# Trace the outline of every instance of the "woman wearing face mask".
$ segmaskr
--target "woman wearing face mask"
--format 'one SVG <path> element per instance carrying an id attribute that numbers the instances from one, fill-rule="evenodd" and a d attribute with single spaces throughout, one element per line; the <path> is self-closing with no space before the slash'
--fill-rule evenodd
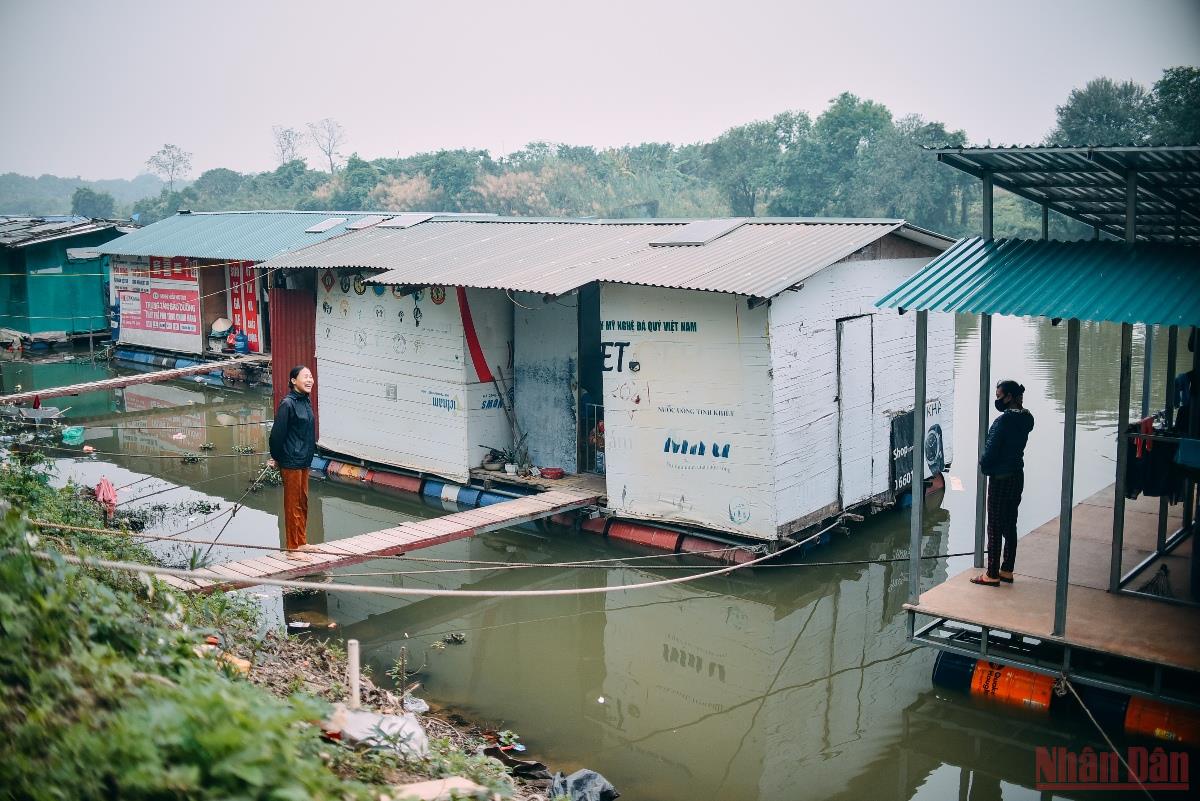
<path id="1" fill-rule="evenodd" d="M 988 478 L 987 497 L 987 568 L 985 573 L 971 579 L 972 583 L 988 586 L 998 586 L 1002 583 L 1012 583 L 1017 543 L 1017 516 L 1024 484 L 1023 467 L 1023 453 L 1034 424 L 1033 416 L 1023 407 L 1024 386 L 1013 380 L 1003 380 L 996 385 L 994 405 L 1000 414 L 990 427 L 980 462 L 981 472 Z"/>
<path id="2" fill-rule="evenodd" d="M 290 390 L 277 409 L 269 441 L 272 464 L 278 466 L 282 476 L 284 489 L 285 545 L 287 558 L 300 560 L 306 559 L 299 551 L 308 548 L 306 537 L 309 468 L 315 452 L 315 427 L 310 395 L 315 382 L 311 371 L 305 366 L 295 366 L 289 373 Z"/>

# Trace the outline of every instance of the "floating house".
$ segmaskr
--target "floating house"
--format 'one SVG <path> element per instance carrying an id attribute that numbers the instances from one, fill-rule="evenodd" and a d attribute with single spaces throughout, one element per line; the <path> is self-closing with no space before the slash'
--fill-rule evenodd
<path id="1" fill-rule="evenodd" d="M 913 432 L 921 430 L 922 375 L 942 358 L 924 336 L 940 316 L 975 313 L 980 319 L 978 442 L 986 439 L 994 377 L 990 370 L 992 314 L 1041 317 L 1066 327 L 1066 363 L 1060 515 L 1020 538 L 1013 584 L 1000 591 L 970 583 L 984 568 L 985 480 L 977 474 L 974 565 L 927 589 L 921 586 L 920 546 L 926 530 L 921 503 L 912 507 L 908 613 L 908 639 L 940 650 L 934 682 L 1044 713 L 1079 702 L 1097 712 L 1104 729 L 1191 743 L 1200 731 L 1200 558 L 1194 539 L 1200 517 L 1200 404 L 1196 404 L 1196 376 L 1200 374 L 1200 269 L 1200 217 L 1194 204 L 1200 172 L 1200 146 L 1048 147 L 951 148 L 937 151 L 939 160 L 982 180 L 982 236 L 966 238 L 879 298 L 879 309 L 905 309 L 917 319 Z M 1112 485 L 1085 499 L 1076 495 L 1075 474 L 1083 320 L 1120 325 L 1120 348 L 1110 359 L 1118 384 Z M 1042 206 L 1042 239 L 996 239 L 993 234 L 993 192 L 997 186 Z M 1094 240 L 1066 242 L 1047 239 L 1051 212 L 1093 227 Z M 1141 386 L 1135 389 L 1133 326 L 1143 326 Z M 1155 360 L 1154 349 L 1165 345 L 1166 360 Z M 1052 693 L 1066 682 L 1071 696 Z"/>
<path id="2" fill-rule="evenodd" d="M 108 331 L 107 300 L 107 263 L 96 248 L 130 230 L 117 221 L 71 216 L 0 216 L 0 328 L 11 332 L 5 336 L 15 341 L 59 340 Z"/>
<path id="3" fill-rule="evenodd" d="M 231 212 L 182 212 L 114 240 L 98 249 L 111 257 L 112 281 L 110 301 L 116 309 L 118 356 L 150 356 L 158 366 L 184 366 L 225 343 L 209 337 L 213 323 L 223 318 L 245 333 L 249 352 L 268 354 L 287 365 L 311 363 L 315 347 L 315 280 L 311 273 L 272 280 L 258 265 L 264 260 L 382 220 L 380 216 L 359 212 L 239 211 Z M 272 371 L 276 402 L 287 392 L 287 368 Z"/>
<path id="4" fill-rule="evenodd" d="M 853 507 L 890 504 L 910 487 L 913 475 L 937 476 L 952 459 L 953 320 L 931 322 L 926 437 L 912 447 L 913 318 L 871 305 L 882 292 L 919 270 L 951 242 L 899 220 L 853 219 L 587 220 L 450 217 L 402 214 L 262 264 L 287 276 L 316 273 L 316 358 L 323 398 L 319 443 L 323 449 L 366 465 L 398 468 L 463 483 L 483 477 L 479 465 L 490 449 L 511 450 L 533 465 L 596 475 L 607 493 L 607 512 L 614 517 L 707 529 L 771 543 Z"/>

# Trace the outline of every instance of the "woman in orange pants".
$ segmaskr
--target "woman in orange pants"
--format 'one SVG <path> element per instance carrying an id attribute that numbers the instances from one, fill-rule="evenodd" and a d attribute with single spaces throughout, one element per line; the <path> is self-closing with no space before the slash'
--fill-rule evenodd
<path id="1" fill-rule="evenodd" d="M 305 558 L 299 551 L 308 548 L 306 537 L 309 469 L 315 452 L 315 427 L 310 395 L 315 382 L 311 370 L 303 366 L 295 366 L 289 373 L 290 391 L 281 402 L 276 412 L 269 442 L 272 461 L 280 470 L 284 488 L 285 548 L 289 558 L 301 560 Z"/>

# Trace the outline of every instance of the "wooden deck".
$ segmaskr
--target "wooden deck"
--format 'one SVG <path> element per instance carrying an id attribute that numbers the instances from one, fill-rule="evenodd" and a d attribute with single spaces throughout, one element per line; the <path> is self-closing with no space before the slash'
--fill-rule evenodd
<path id="1" fill-rule="evenodd" d="M 1113 490 L 1111 486 L 1075 506 L 1073 517 L 1066 629 L 1061 641 L 1078 647 L 1200 672 L 1200 609 L 1108 592 L 1113 516 Z M 919 604 L 905 607 L 924 614 L 1039 638 L 1051 638 L 1055 597 L 1059 521 L 1057 517 L 1019 539 L 1014 584 L 996 588 L 973 585 L 968 580 L 982 571 L 970 569 L 921 594 Z M 1126 503 L 1122 564 L 1126 572 L 1154 551 L 1157 538 L 1159 499 L 1143 498 Z M 1167 564 L 1172 596 L 1183 599 L 1190 597 L 1189 564 L 1193 544 L 1189 539 L 1140 575 L 1128 588 L 1137 590 L 1154 576 L 1160 564 Z M 1168 536 L 1180 526 L 1182 505 L 1170 506 Z"/>
<path id="2" fill-rule="evenodd" d="M 605 476 L 592 473 L 566 474 L 560 479 L 550 479 L 539 477 L 529 477 L 511 476 L 500 471 L 490 471 L 475 467 L 470 472 L 472 479 L 481 483 L 487 488 L 491 487 L 518 486 L 537 488 L 542 491 L 568 491 L 594 494 L 603 499 L 606 494 Z"/>
<path id="3" fill-rule="evenodd" d="M 92 392 L 116 389 L 139 384 L 154 383 L 192 375 L 218 371 L 229 366 L 270 361 L 270 356 L 250 355 L 225 360 L 205 362 L 199 365 L 117 377 L 72 385 L 27 391 L 0 397 L 0 405 L 4 405 L 28 402 L 39 396 L 43 400 Z"/>
<path id="4" fill-rule="evenodd" d="M 211 579 L 185 579 L 173 577 L 159 577 L 166 583 L 180 590 L 210 592 L 255 585 L 257 579 L 267 578 L 280 579 L 296 577 L 363 562 L 377 557 L 398 555 L 595 504 L 597 495 L 571 491 L 552 491 L 426 520 L 408 522 L 392 528 L 340 539 L 317 545 L 318 553 L 306 553 L 306 561 L 289 560 L 282 552 L 263 552 L 269 555 L 207 567 L 202 572 L 210 575 Z"/>

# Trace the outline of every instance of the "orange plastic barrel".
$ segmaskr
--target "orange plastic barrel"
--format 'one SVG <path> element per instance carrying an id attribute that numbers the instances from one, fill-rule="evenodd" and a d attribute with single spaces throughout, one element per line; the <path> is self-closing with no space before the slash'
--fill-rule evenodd
<path id="1" fill-rule="evenodd" d="M 680 537 L 680 533 L 648 526 L 623 522 L 614 522 L 608 526 L 607 536 L 612 539 L 636 543 L 649 547 L 673 552 Z"/>
<path id="2" fill-rule="evenodd" d="M 1133 696 L 1130 701 L 1126 711 L 1124 726 L 1127 734 L 1148 736 L 1158 739 L 1189 744 L 1200 742 L 1200 713 L 1138 696 Z"/>
<path id="3" fill-rule="evenodd" d="M 1049 709 L 1054 683 L 1054 677 L 982 660 L 981 660 L 977 663 L 971 682 L 971 694 L 1007 705 L 1045 712 Z"/>
<path id="4" fill-rule="evenodd" d="M 374 486 L 409 493 L 420 494 L 422 481 L 419 477 L 383 471 L 374 471 L 368 479 Z"/>

